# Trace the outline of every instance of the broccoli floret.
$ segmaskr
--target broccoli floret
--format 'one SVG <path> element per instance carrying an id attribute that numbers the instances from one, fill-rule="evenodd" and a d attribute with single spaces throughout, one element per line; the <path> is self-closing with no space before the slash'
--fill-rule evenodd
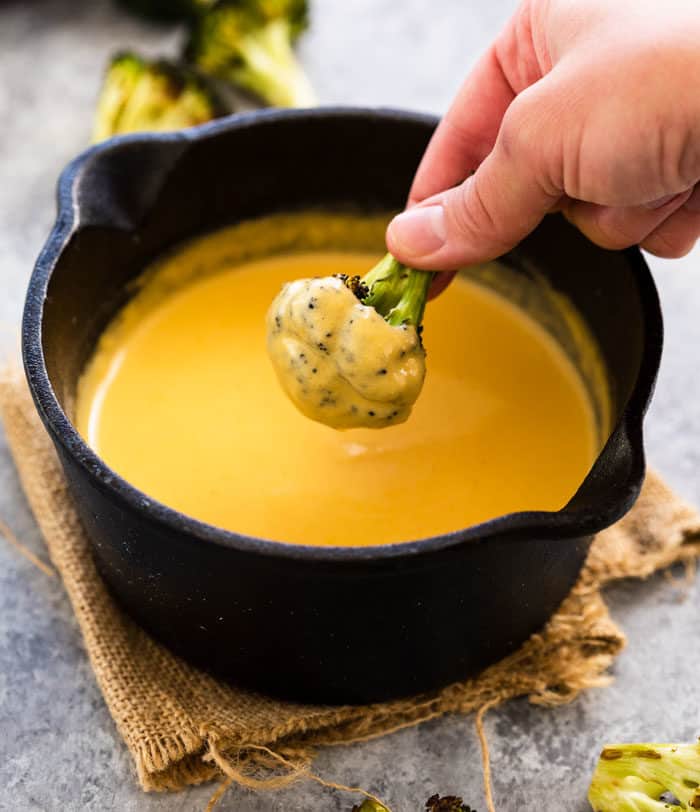
<path id="1" fill-rule="evenodd" d="M 220 97 L 204 78 L 186 66 L 162 61 L 147 62 L 133 52 L 124 52 L 115 56 L 108 67 L 98 102 L 93 133 L 93 143 L 117 134 L 142 131 L 161 131 L 174 130 L 203 123 L 229 112 Z"/>
<path id="2" fill-rule="evenodd" d="M 700 744 L 644 744 L 619 744 L 607 745 L 602 751 L 590 786 L 588 798 L 594 812 L 683 812 L 700 808 Z"/>
<path id="3" fill-rule="evenodd" d="M 256 95 L 273 106 L 286 107 L 304 107 L 316 104 L 315 95 L 307 78 L 293 51 L 292 43 L 308 25 L 308 8 L 306 0 L 219 0 L 195 22 L 186 51 L 186 58 L 206 73 L 232 83 Z"/>
<path id="4" fill-rule="evenodd" d="M 118 0 L 131 13 L 150 20 L 165 22 L 174 22 L 184 20 L 192 20 L 199 14 L 212 6 L 215 0 Z"/>

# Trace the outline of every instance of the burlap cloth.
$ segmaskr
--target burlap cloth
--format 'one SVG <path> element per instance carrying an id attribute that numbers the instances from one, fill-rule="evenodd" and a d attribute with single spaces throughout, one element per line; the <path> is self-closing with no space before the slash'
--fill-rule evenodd
<path id="1" fill-rule="evenodd" d="M 72 505 L 56 455 L 34 409 L 22 377 L 15 371 L 0 378 L 0 412 L 26 495 L 44 535 L 51 559 L 66 586 L 97 681 L 118 729 L 132 755 L 141 785 L 146 790 L 177 790 L 221 775 L 247 786 L 278 786 L 306 774 L 318 746 L 362 741 L 450 712 L 471 712 L 526 694 L 534 704 L 553 705 L 569 702 L 585 689 L 608 682 L 607 668 L 626 643 L 624 634 L 612 621 L 600 592 L 603 585 L 619 578 L 643 578 L 676 562 L 692 562 L 700 553 L 700 515 L 677 498 L 654 474 L 649 474 L 640 499 L 627 517 L 597 537 L 579 582 L 544 630 L 527 641 L 520 650 L 473 679 L 431 694 L 363 707 L 324 707 L 283 702 L 228 685 L 187 664 L 162 647 L 125 616 L 107 592 L 93 564 L 87 540 Z"/>

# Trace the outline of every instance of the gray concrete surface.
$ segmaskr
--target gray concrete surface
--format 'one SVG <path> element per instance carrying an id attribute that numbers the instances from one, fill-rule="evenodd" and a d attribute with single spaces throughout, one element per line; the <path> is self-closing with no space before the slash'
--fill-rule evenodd
<path id="1" fill-rule="evenodd" d="M 203 810 L 212 788 L 208 786 L 175 795 L 144 795 L 138 788 L 132 766 L 94 682 L 68 602 L 59 583 L 48 579 L 0 540 L 0 810 L 74 810 L 157 811 Z M 135 45 L 153 52 L 175 47 L 177 36 L 139 25 L 101 0 L 0 3 L 0 339 L 7 354 L 15 353 L 21 304 L 28 274 L 53 219 L 53 188 L 59 170 L 87 141 L 97 81 L 107 54 L 116 46 Z M 591 767 L 600 744 L 607 740 L 688 739 L 700 734 L 698 614 L 699 583 L 684 603 L 661 577 L 642 583 L 625 583 L 608 591 L 613 613 L 629 634 L 629 647 L 616 664 L 614 685 L 589 692 L 570 706 L 550 711 L 515 702 L 487 717 L 499 811 L 583 812 Z M 470 64 L 509 13 L 510 0 L 435 0 L 428 5 L 422 0 L 315 0 L 313 32 L 303 41 L 302 55 L 323 102 L 383 104 L 442 112 Z M 390 803 L 394 812 L 415 812 L 432 791 L 457 792 L 483 812 L 480 759 L 471 719 L 454 716 L 368 744 L 325 751 L 318 760 L 318 772 L 332 780 L 367 787 Z M 649 458 L 686 497 L 700 503 L 700 250 L 679 262 L 652 261 L 666 313 L 668 335 L 662 375 L 647 426 Z M 348 812 L 354 801 L 308 783 L 275 795 L 257 796 L 232 788 L 220 806 L 221 810 L 333 810 Z M 42 542 L 22 496 L 5 445 L 0 446 L 0 513 L 31 548 L 42 554 Z"/>

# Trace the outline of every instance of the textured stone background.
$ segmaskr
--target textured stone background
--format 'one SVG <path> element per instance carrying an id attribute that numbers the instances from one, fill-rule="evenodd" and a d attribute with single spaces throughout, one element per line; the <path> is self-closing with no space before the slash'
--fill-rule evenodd
<path id="1" fill-rule="evenodd" d="M 170 811 L 204 809 L 212 788 L 207 786 L 176 795 L 144 795 L 137 787 L 129 759 L 94 683 L 64 591 L 0 541 L 0 810 Z M 61 168 L 87 142 L 96 88 L 106 56 L 117 46 L 134 45 L 154 53 L 176 48 L 177 35 L 139 25 L 102 0 L 0 2 L 0 340 L 6 353 L 16 353 L 20 309 L 29 272 L 54 217 L 54 183 Z M 504 811 L 583 812 L 590 771 L 599 745 L 606 740 L 689 739 L 700 734 L 698 615 L 699 584 L 684 603 L 662 577 L 643 583 L 625 583 L 608 592 L 613 612 L 629 635 L 630 646 L 616 664 L 614 686 L 592 691 L 568 707 L 546 711 L 518 701 L 488 716 L 498 808 Z M 303 40 L 302 57 L 323 102 L 401 106 L 443 112 L 465 72 L 513 7 L 509 0 L 400 0 L 315 0 L 313 31 Z M 684 496 L 700 503 L 700 318 L 700 250 L 675 263 L 650 260 L 662 294 L 668 334 L 662 374 L 647 426 L 649 458 Z M 318 772 L 332 780 L 367 787 L 389 801 L 394 812 L 415 812 L 432 791 L 457 792 L 483 812 L 479 751 L 470 718 L 448 718 L 365 745 L 332 749 L 319 757 Z M 268 810 L 350 810 L 353 801 L 309 783 L 275 795 L 259 797 L 232 788 L 219 808 L 244 812 Z M 0 513 L 30 547 L 41 553 L 42 543 L 21 493 L 5 447 L 0 444 Z"/>

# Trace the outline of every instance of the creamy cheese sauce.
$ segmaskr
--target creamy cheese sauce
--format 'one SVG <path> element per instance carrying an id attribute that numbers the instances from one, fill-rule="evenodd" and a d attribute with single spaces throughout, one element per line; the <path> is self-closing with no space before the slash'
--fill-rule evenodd
<path id="1" fill-rule="evenodd" d="M 334 273 L 363 274 L 380 256 L 382 227 L 380 223 L 376 253 L 317 251 L 274 256 L 249 262 L 229 261 L 233 250 L 249 232 L 229 230 L 190 243 L 147 274 L 142 288 L 104 333 L 79 385 L 76 412 L 78 430 L 109 466 L 149 496 L 209 524 L 273 540 L 320 545 L 371 545 L 420 538 L 459 529 L 511 511 L 562 508 L 578 488 L 600 447 L 591 401 L 575 367 L 543 328 L 505 298 L 474 282 L 461 278 L 426 308 L 424 338 L 430 370 L 408 421 L 379 431 L 356 429 L 340 432 L 305 418 L 282 392 L 266 353 L 266 310 L 284 282 Z M 280 220 L 271 232 L 279 241 L 297 239 Z M 319 220 L 324 229 L 345 233 L 346 224 Z"/>
<path id="2" fill-rule="evenodd" d="M 309 418 L 338 429 L 365 427 L 381 428 L 405 422 L 421 390 L 425 376 L 425 353 L 414 326 L 391 326 L 371 307 L 364 306 L 339 278 L 327 277 L 295 280 L 285 285 L 272 303 L 267 318 L 267 346 L 271 361 L 283 389 L 301 412 Z"/>

